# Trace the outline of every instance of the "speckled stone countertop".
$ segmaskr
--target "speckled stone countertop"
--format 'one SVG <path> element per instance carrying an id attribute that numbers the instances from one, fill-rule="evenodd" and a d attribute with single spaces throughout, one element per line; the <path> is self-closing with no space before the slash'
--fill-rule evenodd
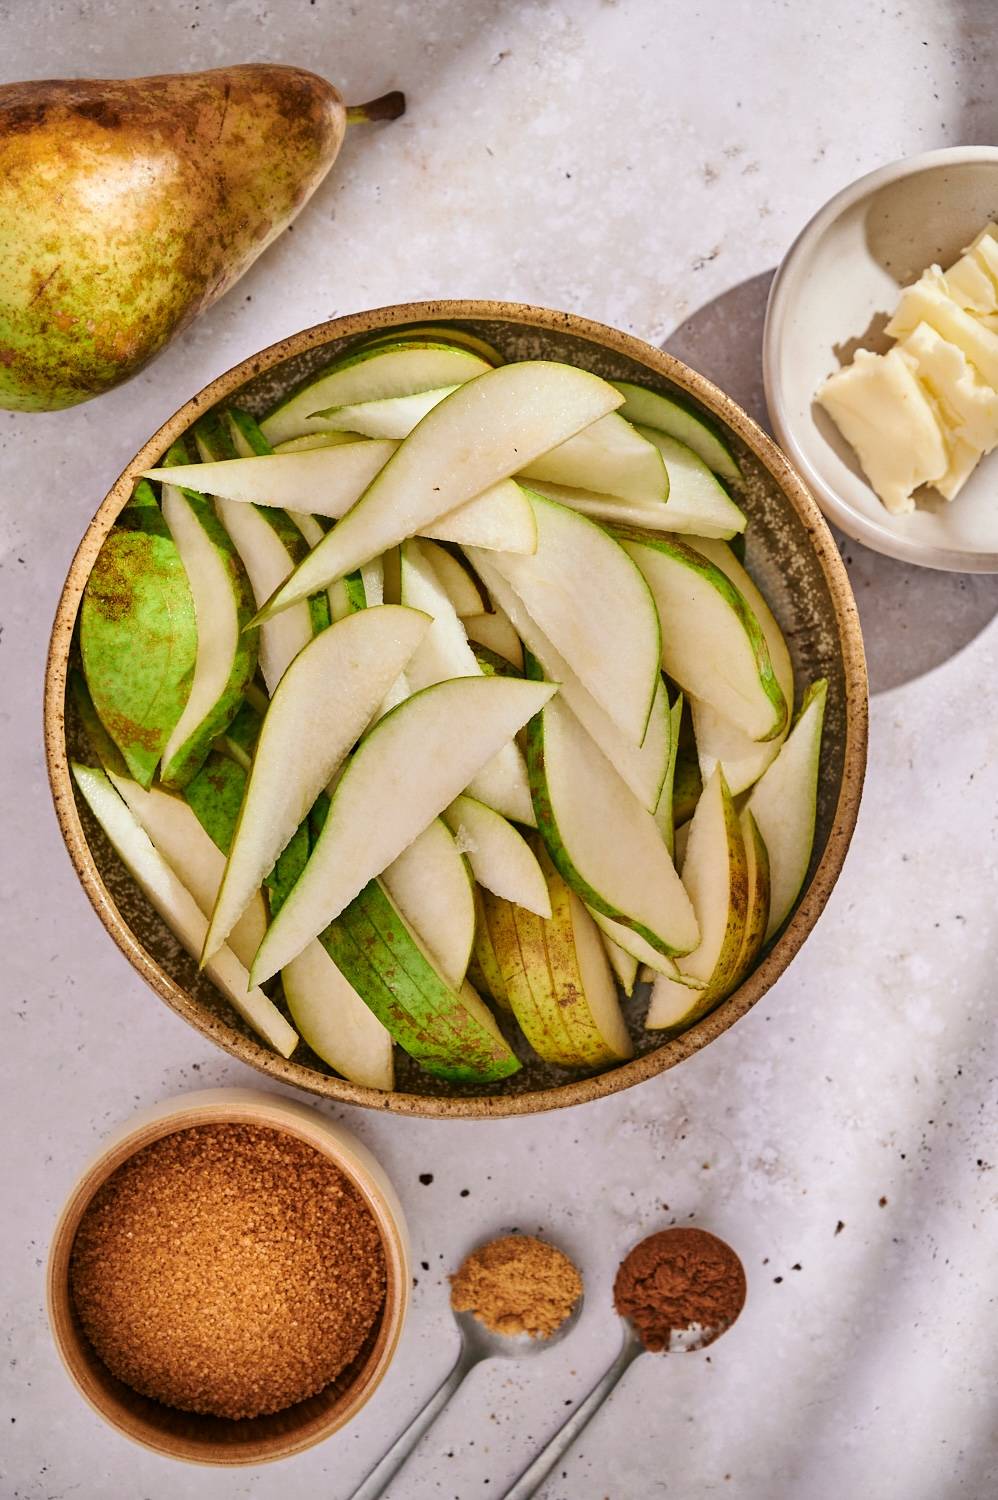
<path id="1" fill-rule="evenodd" d="M 341 1112 L 391 1171 L 409 1215 L 418 1283 L 400 1357 L 358 1421 L 319 1448 L 278 1468 L 223 1472 L 172 1466 L 107 1431 L 72 1392 L 50 1344 L 42 1307 L 42 1268 L 56 1212 L 75 1174 L 105 1132 L 139 1106 L 203 1084 L 261 1082 L 201 1040 L 153 997 L 102 932 L 73 876 L 53 819 L 43 765 L 39 706 L 48 626 L 70 557 L 99 498 L 142 439 L 207 379 L 274 339 L 342 311 L 435 295 L 501 297 L 575 309 L 668 346 L 761 415 L 759 340 L 770 274 L 804 221 L 836 188 L 884 161 L 923 148 L 998 138 L 998 34 L 989 0 L 897 4 L 654 0 L 417 0 L 244 0 L 140 6 L 116 0 L 0 0 L 1 78 L 151 73 L 257 59 L 306 63 L 361 99 L 403 85 L 411 106 L 404 122 L 351 136 L 339 166 L 296 225 L 220 305 L 132 385 L 67 414 L 0 416 L 0 727 L 4 741 L 2 874 L 4 1179 L 0 1490 L 5 1500 L 345 1500 L 375 1457 L 448 1369 L 457 1343 L 446 1312 L 446 1273 L 483 1234 L 515 1226 L 553 1236 L 581 1263 L 590 1293 L 576 1334 L 537 1361 L 480 1366 L 390 1494 L 398 1500 L 496 1496 L 617 1352 L 609 1289 L 618 1258 L 643 1233 L 671 1222 L 699 1222 L 729 1239 L 746 1262 L 750 1298 L 740 1322 L 707 1356 L 641 1359 L 543 1493 L 547 1500 L 728 1495 L 744 1500 L 986 1500 L 998 1487 L 996 906 L 998 578 L 933 575 L 845 546 L 865 629 L 874 695 L 869 780 L 853 850 L 827 911 L 792 969 L 751 1015 L 694 1060 L 636 1090 L 569 1113 L 498 1123 L 420 1122 Z"/>

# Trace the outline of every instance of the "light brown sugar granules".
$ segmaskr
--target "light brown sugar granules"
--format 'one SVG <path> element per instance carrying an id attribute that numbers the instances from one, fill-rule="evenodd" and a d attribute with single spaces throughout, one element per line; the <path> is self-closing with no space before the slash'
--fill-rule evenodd
<path id="1" fill-rule="evenodd" d="M 575 1265 L 558 1248 L 530 1236 L 512 1235 L 499 1238 L 470 1253 L 452 1279 L 451 1306 L 457 1311 L 472 1311 L 490 1330 L 511 1336 L 527 1333 L 533 1337 L 548 1337 L 561 1326 L 582 1294 L 582 1279 Z"/>
<path id="2" fill-rule="evenodd" d="M 108 1369 L 134 1389 L 176 1408 L 238 1419 L 278 1411 L 321 1390 L 358 1355 L 385 1302 L 385 1255 L 376 1223 L 358 1191 L 327 1157 L 294 1135 L 255 1125 L 220 1124 L 187 1129 L 159 1139 L 125 1162 L 100 1188 L 84 1214 L 74 1244 L 70 1271 L 74 1302 L 87 1336 Z"/>

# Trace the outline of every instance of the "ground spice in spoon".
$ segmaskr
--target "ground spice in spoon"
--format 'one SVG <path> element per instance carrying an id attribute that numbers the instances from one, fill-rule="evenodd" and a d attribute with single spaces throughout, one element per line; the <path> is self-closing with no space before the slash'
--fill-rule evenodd
<path id="1" fill-rule="evenodd" d="M 684 1227 L 664 1230 L 651 1235 L 634 1247 L 619 1267 L 614 1286 L 614 1303 L 618 1314 L 629 1319 L 647 1349 L 655 1353 L 671 1349 L 675 1337 L 693 1328 L 703 1331 L 693 1342 L 680 1341 L 685 1350 L 702 1347 L 727 1329 L 740 1314 L 746 1297 L 745 1273 L 740 1259 L 726 1243 L 703 1229 Z"/>
<path id="2" fill-rule="evenodd" d="M 158 1139 L 122 1164 L 98 1190 L 81 1220 L 72 1251 L 70 1278 L 75 1306 L 89 1340 L 109 1370 L 135 1390 L 178 1409 L 244 1419 L 281 1410 L 323 1389 L 357 1357 L 383 1306 L 387 1267 L 379 1230 L 361 1194 L 328 1157 L 295 1135 L 263 1126 L 227 1123 L 189 1128 Z"/>
<path id="3" fill-rule="evenodd" d="M 512 1235 L 498 1238 L 471 1253 L 452 1277 L 451 1305 L 456 1312 L 471 1311 L 489 1330 L 508 1336 L 550 1337 L 569 1317 L 584 1288 L 577 1267 L 557 1248 L 531 1236 Z"/>

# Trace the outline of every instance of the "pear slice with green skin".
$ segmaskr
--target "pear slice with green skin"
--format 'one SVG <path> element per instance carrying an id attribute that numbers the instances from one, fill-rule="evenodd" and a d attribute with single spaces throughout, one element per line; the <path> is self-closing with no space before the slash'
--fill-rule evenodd
<path id="1" fill-rule="evenodd" d="M 421 324 L 405 328 L 394 329 L 362 341 L 362 347 L 366 349 L 411 342 L 429 343 L 447 347 L 455 347 L 468 350 L 491 365 L 503 364 L 503 358 L 497 349 L 486 341 L 460 327 L 432 324 Z"/>
<path id="2" fill-rule="evenodd" d="M 359 1085 L 386 1090 L 394 1087 L 393 1039 L 335 965 L 319 941 L 314 941 L 282 971 L 281 979 L 286 1005 L 301 1036 L 317 1055 L 342 1076 Z M 275 915 L 306 864 L 309 851 L 309 827 L 304 823 L 285 849 L 269 883 L 270 915 Z"/>
<path id="3" fill-rule="evenodd" d="M 184 790 L 183 796 L 204 830 L 225 857 L 229 853 L 245 791 L 248 771 L 244 765 L 217 750 L 212 750 L 200 770 Z"/>
<path id="4" fill-rule="evenodd" d="M 357 433 L 369 438 L 403 440 L 427 413 L 459 387 L 455 384 L 413 394 L 349 405 L 335 406 L 313 414 L 329 429 Z"/>
<path id="5" fill-rule="evenodd" d="M 497 606 L 490 612 L 463 617 L 463 622 L 469 639 L 475 647 L 480 647 L 502 660 L 511 668 L 522 674 L 524 667 L 523 647 L 521 640 L 506 614 Z"/>
<path id="6" fill-rule="evenodd" d="M 675 844 L 675 830 L 674 799 L 677 768 L 679 757 L 684 704 L 684 695 L 679 693 L 675 702 L 669 709 L 669 755 L 654 816 L 670 856 L 674 858 Z"/>
<path id="7" fill-rule="evenodd" d="M 528 492 L 537 523 L 538 546 L 534 555 L 489 557 L 476 549 L 465 549 L 488 587 L 502 579 L 524 607 L 512 623 L 525 640 L 523 610 L 534 621 L 598 705 L 633 744 L 640 746 L 645 738 L 660 679 L 659 663 L 663 645 L 655 601 L 642 573 L 629 555 L 603 528 L 563 506 Z M 512 619 L 513 599 L 497 590 L 497 598 Z"/>
<path id="8" fill-rule="evenodd" d="M 739 534 L 746 529 L 747 517 L 731 498 L 723 485 L 702 459 L 685 444 L 651 426 L 634 429 L 658 450 L 666 466 L 670 479 L 669 502 L 677 530 L 690 530 L 706 535 L 724 531 L 729 534 Z"/>
<path id="9" fill-rule="evenodd" d="M 454 838 L 442 819 L 436 819 L 381 873 L 381 882 L 410 927 L 417 933 L 440 975 L 452 989 L 459 989 L 466 976 L 474 941 L 475 915 L 471 874 Z"/>
<path id="10" fill-rule="evenodd" d="M 142 482 L 105 540 L 87 580 L 80 611 L 80 650 L 86 681 L 99 719 L 123 756 L 131 775 L 144 787 L 151 784 L 163 750 L 182 715 L 191 690 L 197 656 L 198 639 L 195 606 L 186 570 L 149 485 Z"/>
<path id="11" fill-rule="evenodd" d="M 253 592 L 255 604 L 259 605 L 282 583 L 310 550 L 302 534 L 283 510 L 245 505 L 215 497 L 215 510 L 242 561 Z M 286 668 L 318 629 L 329 623 L 328 600 L 321 594 L 261 626 L 259 636 L 259 666 L 269 693 L 273 693 Z M 234 455 L 232 441 L 217 415 L 200 420 L 193 430 L 193 438 L 205 464 Z M 319 615 L 312 612 L 326 606 Z"/>
<path id="12" fill-rule="evenodd" d="M 520 477 L 528 482 L 535 479 L 573 487 L 593 488 L 635 504 L 665 502 L 670 495 L 670 481 L 666 466 L 656 446 L 616 413 L 612 413 L 537 458 L 521 466 Z"/>
<path id="13" fill-rule="evenodd" d="M 531 721 L 527 730 L 527 762 L 538 828 L 559 873 L 589 907 L 633 930 L 668 958 L 691 950 L 699 942 L 699 931 L 691 903 L 674 868 L 652 815 L 644 808 L 559 696 L 551 701 Z M 537 666 L 528 659 L 528 671 Z"/>
<path id="14" fill-rule="evenodd" d="M 443 818 L 455 839 L 459 850 L 466 856 L 475 879 L 480 885 L 544 918 L 551 917 L 551 907 L 544 875 L 529 843 L 508 820 L 485 804 L 468 795 L 461 795 L 444 811 Z"/>
<path id="15" fill-rule="evenodd" d="M 656 688 L 643 742 L 640 746 L 624 733 L 590 692 L 529 613 L 516 593 L 496 569 L 479 558 L 483 578 L 497 606 L 511 621 L 511 627 L 543 669 L 543 675 L 560 683 L 562 696 L 587 731 L 644 806 L 653 812 L 657 808 L 668 764 L 671 733 L 667 695 L 656 665 Z"/>
<path id="16" fill-rule="evenodd" d="M 507 1078 L 521 1067 L 487 1009 L 469 984 L 456 990 L 448 986 L 378 880 L 372 880 L 322 933 L 320 940 L 333 962 L 403 1049 L 432 1075 L 455 1082 L 487 1083 Z"/>
<path id="17" fill-rule="evenodd" d="M 195 957 L 200 951 L 208 921 L 197 902 L 160 853 L 103 772 L 73 762 L 71 769 L 79 790 L 118 855 L 147 898 L 187 952 Z M 208 975 L 246 1023 L 283 1057 L 290 1057 L 298 1043 L 298 1035 L 263 990 L 251 987 L 247 971 L 228 946 L 223 945 L 206 968 Z"/>
<path id="18" fill-rule="evenodd" d="M 725 574 L 699 552 L 672 536 L 643 537 L 622 528 L 612 530 L 645 578 L 653 595 L 661 624 L 662 668 L 684 691 L 706 701 L 755 740 L 766 741 L 779 735 L 787 724 L 788 706 L 773 669 L 765 634 L 747 602 Z"/>
<path id="19" fill-rule="evenodd" d="M 618 393 L 600 378 L 570 366 L 548 361 L 526 361 L 489 370 L 458 388 L 427 415 L 395 452 L 356 504 L 271 599 L 257 621 L 287 607 L 428 526 L 511 475 L 515 469 L 555 444 L 591 425 L 621 401 Z M 298 461 L 323 454 L 291 456 Z M 354 444 L 338 450 L 349 455 Z"/>
<path id="20" fill-rule="evenodd" d="M 360 434 L 335 431 L 307 434 L 280 442 L 259 451 L 281 455 L 337 446 L 363 440 Z"/>
<path id="21" fill-rule="evenodd" d="M 477 677 L 449 680 L 415 693 L 378 721 L 362 740 L 333 792 L 329 815 L 307 867 L 265 937 L 253 967 L 255 982 L 263 982 L 292 959 L 346 907 L 373 876 L 382 872 L 453 801 L 485 763 L 546 703 L 556 686 L 513 679 Z M 332 631 L 323 633 L 308 650 L 313 651 Z M 366 611 L 351 619 L 364 619 L 375 611 Z"/>
<path id="22" fill-rule="evenodd" d="M 627 997 L 631 996 L 637 981 L 639 965 L 637 958 L 626 952 L 600 929 L 600 934 L 614 977 Z"/>
<path id="23" fill-rule="evenodd" d="M 469 350 L 442 343 L 411 340 L 392 345 L 374 345 L 351 352 L 318 377 L 312 377 L 260 423 L 263 433 L 272 446 L 291 438 L 327 430 L 325 422 L 314 414 L 326 408 L 408 395 L 468 381 L 490 369 L 492 365 Z"/>
<path id="24" fill-rule="evenodd" d="M 731 504 L 730 512 L 713 516 L 701 506 L 686 507 L 680 500 L 670 499 L 667 505 L 656 503 L 633 504 L 601 493 L 531 479 L 532 490 L 602 524 L 630 526 L 643 531 L 689 534 L 729 539 L 740 533 L 747 523 L 746 517 Z"/>
<path id="25" fill-rule="evenodd" d="M 209 835 L 192 809 L 182 797 L 156 787 L 146 790 L 130 779 L 110 773 L 109 779 L 157 850 L 194 898 L 206 918 L 212 913 L 227 859 Z M 258 889 L 229 934 L 227 945 L 247 970 L 263 938 L 267 925 L 267 913 L 262 894 Z"/>
<path id="26" fill-rule="evenodd" d="M 786 735 L 786 729 L 774 740 L 762 743 L 755 742 L 742 730 L 729 722 L 710 704 L 692 699 L 691 712 L 702 777 L 708 780 L 716 764 L 721 764 L 732 795 L 737 796 L 754 784 L 774 760 Z M 789 706 L 794 702 L 794 679 L 792 663 L 783 634 L 765 598 L 742 564 L 723 541 L 691 537 L 688 543 L 722 571 L 740 592 L 755 615 L 766 639 L 775 676 Z"/>
<path id="27" fill-rule="evenodd" d="M 619 412 L 622 417 L 640 427 L 653 428 L 687 446 L 715 473 L 727 480 L 735 482 L 741 478 L 741 470 L 733 452 L 710 421 L 680 401 L 628 382 L 614 381 L 615 388 L 626 398 Z"/>
<path id="28" fill-rule="evenodd" d="M 488 602 L 478 582 L 466 566 L 450 551 L 439 543 L 426 539 L 421 544 L 423 553 L 430 563 L 441 585 L 459 617 L 476 616 L 487 610 Z"/>
<path id="29" fill-rule="evenodd" d="M 797 718 L 775 761 L 751 790 L 746 806 L 756 821 L 769 856 L 771 889 L 769 918 L 765 938 L 767 943 L 781 930 L 790 915 L 803 888 L 813 849 L 822 735 L 828 684 L 824 678 L 808 687 Z"/>
<path id="30" fill-rule="evenodd" d="M 162 751 L 160 778 L 166 787 L 179 790 L 191 780 L 205 760 L 214 739 L 224 732 L 239 708 L 245 690 L 255 673 L 258 657 L 258 632 L 248 629 L 253 607 L 252 589 L 239 555 L 208 500 L 202 494 L 163 484 L 162 509 L 186 571 L 193 596 L 198 629 L 198 650 L 190 693 L 181 716 Z"/>
<path id="31" fill-rule="evenodd" d="M 547 883 L 552 916 L 547 920 L 487 892 L 483 898 L 493 942 L 512 1010 L 531 1047 L 547 1062 L 570 1067 L 599 1067 L 631 1057 L 634 1049 L 623 1019 L 610 965 L 594 922 L 576 895 L 560 877 L 538 839 L 536 852 Z"/>
<path id="32" fill-rule="evenodd" d="M 427 617 L 399 606 L 382 606 L 354 613 L 314 638 L 289 667 L 272 699 L 260 732 L 236 832 L 207 936 L 203 958 L 208 959 L 229 932 L 326 785 L 375 714 L 381 700 L 428 629 Z M 288 959 L 305 947 L 303 942 Z"/>
<path id="33" fill-rule="evenodd" d="M 503 1011 L 512 1012 L 509 999 L 485 914 L 482 890 L 476 884 L 474 891 L 476 919 L 475 938 L 472 955 L 468 970 L 468 978 L 476 990 L 484 991 Z"/>
<path id="34" fill-rule="evenodd" d="M 589 911 L 605 939 L 619 948 L 627 955 L 656 973 L 666 974 L 679 981 L 680 973 L 675 961 L 659 952 L 635 931 L 589 907 Z M 700 987 L 693 981 L 693 987 Z"/>
<path id="35" fill-rule="evenodd" d="M 407 666 L 406 677 L 410 691 L 415 691 L 452 678 L 480 676 L 482 671 L 470 645 L 463 625 L 417 541 L 411 539 L 402 545 L 400 553 L 400 586 L 402 603 L 428 615 L 433 622 Z M 512 741 L 475 775 L 468 788 L 470 793 L 497 811 L 520 822 L 532 824 L 534 816 L 526 768 L 520 748 Z"/>
<path id="36" fill-rule="evenodd" d="M 737 982 L 748 917 L 749 881 L 745 846 L 739 817 L 719 767 L 704 788 L 691 824 L 682 877 L 695 908 L 702 936 L 700 945 L 680 962 L 681 972 L 701 982 L 703 988 L 694 993 L 678 981 L 662 975 L 653 984 L 645 1026 L 650 1029 L 675 1029 L 686 1026 L 707 1013 Z"/>

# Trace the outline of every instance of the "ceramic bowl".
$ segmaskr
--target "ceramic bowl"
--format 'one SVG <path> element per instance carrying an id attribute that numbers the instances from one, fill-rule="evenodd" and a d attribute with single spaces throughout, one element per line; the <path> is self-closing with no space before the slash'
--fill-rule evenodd
<path id="1" fill-rule="evenodd" d="M 337 1099 L 413 1114 L 454 1117 L 511 1115 L 580 1103 L 635 1084 L 684 1060 L 717 1037 L 750 1009 L 786 968 L 812 928 L 840 872 L 857 814 L 865 765 L 867 725 L 867 687 L 861 635 L 851 590 L 837 548 L 809 492 L 779 450 L 739 407 L 694 371 L 638 339 L 570 314 L 495 302 L 435 302 L 391 307 L 345 317 L 298 334 L 242 363 L 195 396 L 146 442 L 104 499 L 76 554 L 59 605 L 50 647 L 45 699 L 47 761 L 59 821 L 72 861 L 102 923 L 137 970 L 176 1012 L 226 1050 L 276 1079 Z M 287 1062 L 254 1039 L 152 911 L 73 792 L 67 757 L 79 730 L 64 694 L 80 597 L 103 540 L 129 497 L 137 474 L 157 462 L 176 436 L 217 402 L 234 400 L 258 414 L 352 341 L 373 331 L 424 322 L 455 324 L 488 340 L 508 359 L 543 357 L 571 362 L 609 378 L 625 378 L 683 397 L 719 425 L 738 455 L 745 473 L 738 498 L 750 516 L 747 559 L 786 634 L 800 685 L 822 676 L 830 679 L 816 839 L 806 888 L 791 922 L 748 980 L 709 1016 L 673 1040 L 643 1030 L 644 985 L 626 1007 L 637 1051 L 633 1061 L 587 1077 L 527 1057 L 522 1071 L 499 1085 L 477 1088 L 434 1081 L 399 1052 L 396 1090 L 383 1093 L 342 1081 L 302 1046 Z"/>
<path id="2" fill-rule="evenodd" d="M 769 414 L 779 441 L 811 487 L 825 514 L 853 539 L 889 556 L 941 570 L 998 572 L 998 451 L 984 459 L 953 503 L 926 490 L 914 513 L 891 517 L 865 479 L 853 452 L 813 397 L 822 382 L 861 347 L 883 353 L 892 343 L 882 330 L 897 304 L 899 291 L 933 262 L 947 267 L 988 222 L 998 218 L 998 147 L 978 146 L 933 151 L 890 164 L 858 180 L 830 200 L 803 230 L 781 265 L 771 288 L 764 335 L 764 376 Z"/>
<path id="3" fill-rule="evenodd" d="M 401 1206 L 381 1165 L 349 1132 L 308 1106 L 280 1095 L 242 1089 L 220 1089 L 194 1093 L 159 1105 L 133 1119 L 107 1142 L 81 1175 L 70 1194 L 54 1232 L 47 1270 L 48 1315 L 59 1355 L 79 1392 L 102 1418 L 124 1435 L 167 1457 L 216 1466 L 257 1464 L 290 1456 L 314 1445 L 347 1423 L 372 1396 L 394 1356 L 404 1324 L 411 1286 L 408 1240 Z M 387 1284 L 384 1308 L 357 1359 L 323 1391 L 279 1413 L 239 1421 L 178 1411 L 137 1393 L 113 1376 L 95 1353 L 81 1327 L 70 1292 L 69 1267 L 74 1239 L 84 1212 L 101 1185 L 123 1162 L 156 1140 L 195 1125 L 238 1123 L 271 1127 L 299 1137 L 330 1158 L 360 1191 L 380 1231 L 386 1259 Z"/>

